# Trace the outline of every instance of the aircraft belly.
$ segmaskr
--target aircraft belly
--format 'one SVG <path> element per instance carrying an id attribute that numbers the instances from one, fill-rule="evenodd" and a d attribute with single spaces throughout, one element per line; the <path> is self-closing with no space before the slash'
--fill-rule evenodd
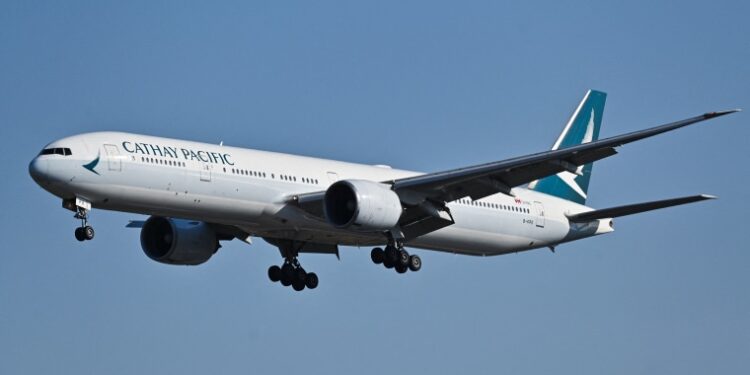
<path id="1" fill-rule="evenodd" d="M 453 225 L 425 235 L 408 242 L 406 245 L 434 250 L 473 255 L 496 255 L 533 249 L 547 246 L 561 241 L 569 232 L 568 224 L 554 220 L 548 220 L 545 228 L 540 228 L 533 225 L 523 224 L 523 219 L 513 217 L 502 219 L 495 217 L 490 220 L 478 220 L 483 218 L 478 216 L 462 224 L 457 217 L 457 223 Z"/>

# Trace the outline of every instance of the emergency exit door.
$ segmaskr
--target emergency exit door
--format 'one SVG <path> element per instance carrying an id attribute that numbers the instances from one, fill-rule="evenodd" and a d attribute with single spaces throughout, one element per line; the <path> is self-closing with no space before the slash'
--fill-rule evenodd
<path id="1" fill-rule="evenodd" d="M 537 201 L 533 201 L 533 206 L 534 212 L 536 216 L 535 223 L 536 227 L 543 228 L 545 227 L 546 221 L 545 210 L 543 205 L 542 202 Z"/>

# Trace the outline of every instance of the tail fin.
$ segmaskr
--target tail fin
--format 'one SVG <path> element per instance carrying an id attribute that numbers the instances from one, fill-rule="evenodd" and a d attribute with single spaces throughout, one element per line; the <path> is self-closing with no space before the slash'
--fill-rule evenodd
<path id="1" fill-rule="evenodd" d="M 580 144 L 598 140 L 606 97 L 606 93 L 589 89 L 551 149 L 553 150 L 565 148 Z M 530 189 L 546 194 L 555 196 L 581 204 L 585 204 L 593 163 L 578 167 L 575 174 L 566 171 L 534 181 L 528 185 Z"/>

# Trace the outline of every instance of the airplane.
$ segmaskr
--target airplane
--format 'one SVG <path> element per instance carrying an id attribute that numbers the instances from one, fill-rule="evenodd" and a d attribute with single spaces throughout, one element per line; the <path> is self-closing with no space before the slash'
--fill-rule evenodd
<path id="1" fill-rule="evenodd" d="M 132 221 L 126 226 L 140 229 L 141 250 L 153 261 L 175 265 L 199 265 L 209 260 L 221 246 L 220 241 L 238 239 L 249 244 L 258 236 L 279 249 L 284 264 L 268 268 L 269 279 L 299 291 L 318 287 L 319 276 L 302 268 L 297 256 L 304 253 L 339 254 L 339 246 L 372 247 L 371 260 L 401 274 L 422 269 L 420 256 L 405 251 L 407 247 L 469 255 L 491 256 L 542 248 L 553 250 L 561 244 L 614 231 L 613 218 L 715 198 L 705 194 L 599 209 L 585 206 L 594 162 L 615 155 L 619 146 L 734 112 L 740 109 L 706 113 L 692 118 L 599 140 L 606 93 L 589 89 L 550 150 L 478 165 L 430 173 L 401 170 L 382 165 L 365 165 L 331 160 L 120 132 L 93 132 L 63 138 L 46 145 L 29 165 L 30 175 L 39 186 L 61 199 L 63 207 L 74 212 L 81 224 L 73 233 L 78 241 L 93 240 L 95 232 L 88 219 L 92 208 L 150 215 L 146 221 Z"/>

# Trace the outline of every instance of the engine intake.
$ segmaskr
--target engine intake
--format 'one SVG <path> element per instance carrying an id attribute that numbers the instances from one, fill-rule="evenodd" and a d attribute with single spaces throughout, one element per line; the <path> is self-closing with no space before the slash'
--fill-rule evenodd
<path id="1" fill-rule="evenodd" d="M 387 185 L 365 180 L 342 180 L 331 185 L 325 193 L 325 213 L 327 221 L 338 228 L 351 228 L 365 231 L 388 230 L 397 225 L 402 213 L 401 201 L 397 194 Z"/>
<path id="2" fill-rule="evenodd" d="M 144 252 L 152 260 L 162 263 L 180 265 L 197 265 L 206 262 L 219 248 L 218 239 L 214 230 L 206 224 L 202 222 L 152 216 L 145 223 L 141 231 L 141 245 Z"/>

